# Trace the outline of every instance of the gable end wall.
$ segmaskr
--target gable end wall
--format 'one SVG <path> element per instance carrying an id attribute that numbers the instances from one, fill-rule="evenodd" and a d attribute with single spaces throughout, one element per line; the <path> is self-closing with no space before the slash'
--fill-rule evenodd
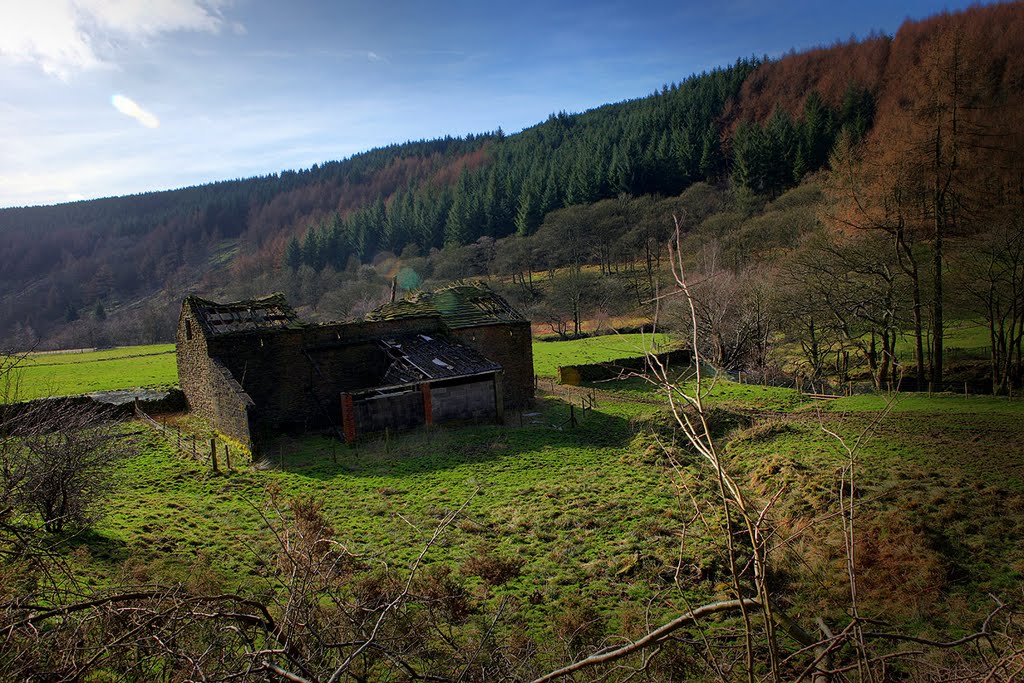
<path id="1" fill-rule="evenodd" d="M 528 321 L 506 323 L 456 329 L 451 332 L 456 339 L 477 351 L 485 357 L 501 365 L 503 369 L 503 396 L 505 405 L 512 408 L 520 408 L 530 405 L 534 398 L 534 376 L 531 327 Z"/>

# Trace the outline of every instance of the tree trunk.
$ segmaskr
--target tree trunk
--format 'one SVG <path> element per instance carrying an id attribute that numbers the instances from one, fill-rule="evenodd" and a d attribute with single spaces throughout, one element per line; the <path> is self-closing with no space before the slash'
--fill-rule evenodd
<path id="1" fill-rule="evenodd" d="M 940 209 L 936 206 L 934 250 L 934 291 L 932 333 L 932 359 L 931 376 L 933 385 L 939 390 L 943 377 L 943 337 L 944 333 L 943 324 L 943 305 L 942 268 L 943 264 L 942 247 L 942 219 L 939 213 Z"/>
<path id="2" fill-rule="evenodd" d="M 913 316 L 915 343 L 915 374 L 918 390 L 925 385 L 925 358 L 923 338 L 922 306 L 919 269 L 911 247 L 907 243 L 902 221 L 896 232 L 896 249 L 899 262 L 905 274 L 910 277 L 913 303 L 912 312 Z"/>

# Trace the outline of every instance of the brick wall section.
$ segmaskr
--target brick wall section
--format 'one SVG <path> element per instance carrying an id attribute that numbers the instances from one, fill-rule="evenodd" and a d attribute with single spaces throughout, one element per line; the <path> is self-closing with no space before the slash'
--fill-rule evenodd
<path id="1" fill-rule="evenodd" d="M 344 393 L 341 397 L 341 405 L 342 427 L 346 442 L 351 443 L 355 441 L 357 437 L 356 421 L 353 398 L 351 394 Z"/>
<path id="2" fill-rule="evenodd" d="M 381 432 L 386 429 L 395 430 L 410 429 L 424 424 L 424 415 L 423 394 L 416 386 L 406 391 L 390 395 L 355 400 L 354 408 L 357 436 L 375 432 Z"/>
<path id="3" fill-rule="evenodd" d="M 423 397 L 423 409 L 425 424 L 430 427 L 433 423 L 431 386 L 428 383 L 423 383 L 419 387 Z"/>
<path id="4" fill-rule="evenodd" d="M 530 323 L 524 321 L 464 328 L 452 330 L 452 335 L 458 340 L 477 351 L 487 358 L 501 365 L 503 369 L 503 378 L 502 383 L 504 403 L 507 407 L 520 408 L 532 404 L 534 396 L 534 373 L 532 353 L 532 339 Z"/>
<path id="5" fill-rule="evenodd" d="M 496 418 L 495 384 L 492 376 L 485 379 L 454 384 L 449 383 L 431 385 L 432 418 L 436 424 L 451 420 L 465 419 L 484 420 Z"/>

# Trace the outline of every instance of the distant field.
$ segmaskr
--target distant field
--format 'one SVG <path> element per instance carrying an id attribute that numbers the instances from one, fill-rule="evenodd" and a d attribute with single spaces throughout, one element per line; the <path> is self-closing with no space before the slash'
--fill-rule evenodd
<path id="1" fill-rule="evenodd" d="M 14 373 L 16 399 L 25 400 L 49 396 L 61 396 L 129 388 L 170 386 L 178 383 L 173 343 L 156 345 L 128 347 L 78 353 L 31 355 L 20 361 Z"/>
<path id="2" fill-rule="evenodd" d="M 49 353 L 29 356 L 20 363 L 16 375 L 19 383 L 17 397 L 22 400 L 51 396 L 71 395 L 128 388 L 170 386 L 178 384 L 173 343 L 146 346 L 126 347 L 91 352 Z M 667 335 L 626 334 L 595 337 L 571 341 L 548 342 L 536 340 L 533 345 L 535 370 L 539 376 L 556 376 L 559 365 L 599 362 L 625 357 L 642 355 L 644 340 L 648 344 L 665 345 L 668 341 Z"/>
<path id="3" fill-rule="evenodd" d="M 989 347 L 991 342 L 987 325 L 983 320 L 954 320 L 947 323 L 944 338 L 944 345 L 946 349 L 952 350 L 957 349 L 972 354 L 984 353 Z M 903 333 L 900 337 L 897 352 L 901 359 L 905 360 L 913 358 L 915 344 L 912 329 Z M 929 345 L 929 340 L 925 339 L 925 345 Z"/>
<path id="4" fill-rule="evenodd" d="M 556 376 L 558 366 L 604 362 L 620 358 L 643 356 L 648 347 L 658 351 L 670 341 L 666 334 L 649 335 L 635 334 L 613 334 L 570 341 L 534 341 L 533 345 L 534 365 L 536 374 L 540 376 Z"/>

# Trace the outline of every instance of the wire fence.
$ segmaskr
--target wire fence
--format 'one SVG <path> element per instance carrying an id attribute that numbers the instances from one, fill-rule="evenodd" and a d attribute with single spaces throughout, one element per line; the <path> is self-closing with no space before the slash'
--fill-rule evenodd
<path id="1" fill-rule="evenodd" d="M 216 436 L 201 436 L 187 429 L 183 430 L 178 422 L 169 425 L 165 419 L 160 421 L 143 411 L 136 401 L 134 408 L 134 415 L 146 425 L 160 433 L 168 443 L 175 447 L 178 454 L 210 466 L 213 472 L 218 473 L 222 471 L 230 473 L 242 465 L 246 459 L 242 450 Z"/>

